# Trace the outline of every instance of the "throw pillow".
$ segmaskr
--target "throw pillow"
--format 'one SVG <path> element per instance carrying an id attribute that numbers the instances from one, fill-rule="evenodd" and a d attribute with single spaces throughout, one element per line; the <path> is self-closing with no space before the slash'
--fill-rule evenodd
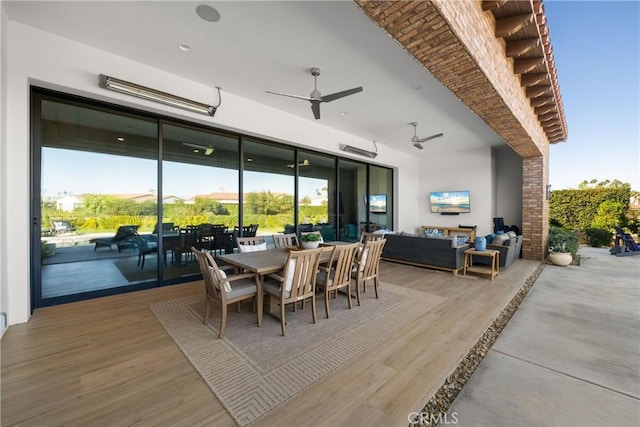
<path id="1" fill-rule="evenodd" d="M 284 274 L 286 279 L 285 280 L 285 289 L 284 289 L 287 297 L 290 296 L 293 284 L 294 272 L 295 272 L 296 260 L 294 259 L 290 259 L 288 263 L 287 262 L 286 270 Z"/>
<path id="2" fill-rule="evenodd" d="M 262 243 L 255 245 L 238 245 L 239 252 L 244 253 L 258 251 L 267 250 L 267 245 L 266 241 Z"/>
<path id="3" fill-rule="evenodd" d="M 508 236 L 506 234 L 502 233 L 503 234 L 496 234 L 495 238 L 493 239 L 491 244 L 494 245 L 504 245 L 507 240 L 508 240 Z"/>
<path id="4" fill-rule="evenodd" d="M 456 238 L 457 246 L 461 246 L 467 243 L 468 237 L 464 236 L 457 236 Z"/>
<path id="5" fill-rule="evenodd" d="M 509 231 L 506 233 L 509 237 L 510 238 L 515 238 L 517 236 L 515 232 L 513 231 Z"/>
<path id="6" fill-rule="evenodd" d="M 486 242 L 487 244 L 491 244 L 496 235 L 493 233 L 486 235 Z"/>
<path id="7" fill-rule="evenodd" d="M 223 286 L 225 293 L 228 293 L 232 291 L 232 288 L 229 281 L 225 271 L 221 270 L 219 270 L 220 274 L 221 282 Z M 213 270 L 212 266 L 210 269 Z"/>

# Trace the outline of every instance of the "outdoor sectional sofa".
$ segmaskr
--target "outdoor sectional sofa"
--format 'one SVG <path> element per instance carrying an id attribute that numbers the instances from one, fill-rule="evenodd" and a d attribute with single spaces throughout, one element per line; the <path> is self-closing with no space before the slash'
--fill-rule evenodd
<path id="1" fill-rule="evenodd" d="M 387 241 L 383 248 L 381 257 L 385 260 L 450 271 L 455 275 L 464 268 L 464 251 L 471 247 L 468 243 L 457 245 L 457 240 L 455 236 L 451 237 L 435 238 L 418 236 L 407 234 L 393 234 L 389 233 L 384 235 Z"/>

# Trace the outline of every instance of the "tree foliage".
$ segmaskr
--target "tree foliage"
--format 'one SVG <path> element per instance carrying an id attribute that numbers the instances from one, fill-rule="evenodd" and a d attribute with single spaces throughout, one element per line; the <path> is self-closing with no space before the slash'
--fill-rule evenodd
<path id="1" fill-rule="evenodd" d="M 618 226 L 626 226 L 626 219 L 631 193 L 630 183 L 622 183 L 618 180 L 597 182 L 593 180 L 589 182 L 584 181 L 579 185 L 579 189 L 557 190 L 551 192 L 550 209 L 549 213 L 550 223 L 574 231 L 583 231 L 592 226 L 598 214 L 598 210 L 603 202 L 616 203 L 621 206 L 622 214 L 616 218 Z M 612 205 L 605 205 L 606 212 L 610 212 Z"/>

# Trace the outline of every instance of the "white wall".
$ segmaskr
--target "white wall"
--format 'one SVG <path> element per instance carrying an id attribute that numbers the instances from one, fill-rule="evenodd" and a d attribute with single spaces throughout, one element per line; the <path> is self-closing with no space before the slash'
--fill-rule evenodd
<path id="1" fill-rule="evenodd" d="M 5 211 L 7 205 L 2 195 L 6 194 L 6 176 L 8 168 L 5 148 L 7 145 L 7 129 L 6 125 L 7 103 L 6 91 L 7 85 L 6 61 L 7 51 L 7 29 L 8 21 L 3 2 L 0 2 L 0 235 L 3 236 L 7 227 Z M 5 267 L 7 264 L 6 256 L 8 243 L 6 239 L 0 239 L 0 313 L 7 313 L 8 309 L 8 280 Z M 4 332 L 4 330 L 0 330 L 0 337 Z"/>
<path id="2" fill-rule="evenodd" d="M 3 88 L 2 143 L 0 153 L 2 164 L 0 204 L 0 263 L 2 309 L 7 308 L 9 325 L 28 321 L 30 307 L 29 239 L 30 235 L 29 146 L 29 88 L 30 84 L 161 113 L 172 116 L 225 129 L 235 130 L 280 141 L 342 155 L 338 148 L 340 142 L 371 150 L 371 142 L 324 126 L 320 123 L 290 115 L 222 90 L 223 103 L 214 118 L 180 111 L 99 88 L 97 84 L 98 73 L 108 74 L 189 98 L 210 100 L 213 105 L 218 99 L 216 89 L 102 51 L 7 20 L 2 16 L 3 39 L 3 62 L 2 76 Z M 378 144 L 379 154 L 374 163 L 398 168 L 396 178 L 396 228 L 405 229 L 418 223 L 417 204 L 425 196 L 419 196 L 414 179 L 420 172 L 417 158 Z M 11 251 L 7 251 L 7 243 L 11 241 Z"/>
<path id="3" fill-rule="evenodd" d="M 417 225 L 447 226 L 456 227 L 460 225 L 477 225 L 478 236 L 490 233 L 493 227 L 492 223 L 494 200 L 495 195 L 493 181 L 491 147 L 461 152 L 449 153 L 446 159 L 441 158 L 433 159 L 421 165 L 418 211 L 419 211 L 419 221 Z M 429 193 L 433 191 L 457 191 L 459 190 L 470 190 L 470 199 L 471 213 L 456 215 L 443 215 L 430 212 Z M 403 230 L 410 232 L 417 231 L 415 229 Z"/>

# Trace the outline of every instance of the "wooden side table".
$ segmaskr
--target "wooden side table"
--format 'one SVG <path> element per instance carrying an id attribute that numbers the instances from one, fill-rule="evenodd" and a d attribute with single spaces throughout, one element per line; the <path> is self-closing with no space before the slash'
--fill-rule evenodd
<path id="1" fill-rule="evenodd" d="M 490 275 L 492 281 L 499 273 L 499 250 L 492 250 L 478 251 L 472 248 L 465 251 L 464 268 L 464 274 L 466 277 L 467 271 L 480 274 Z M 473 265 L 473 256 L 480 257 L 487 257 L 491 258 L 491 267 L 477 266 Z"/>

